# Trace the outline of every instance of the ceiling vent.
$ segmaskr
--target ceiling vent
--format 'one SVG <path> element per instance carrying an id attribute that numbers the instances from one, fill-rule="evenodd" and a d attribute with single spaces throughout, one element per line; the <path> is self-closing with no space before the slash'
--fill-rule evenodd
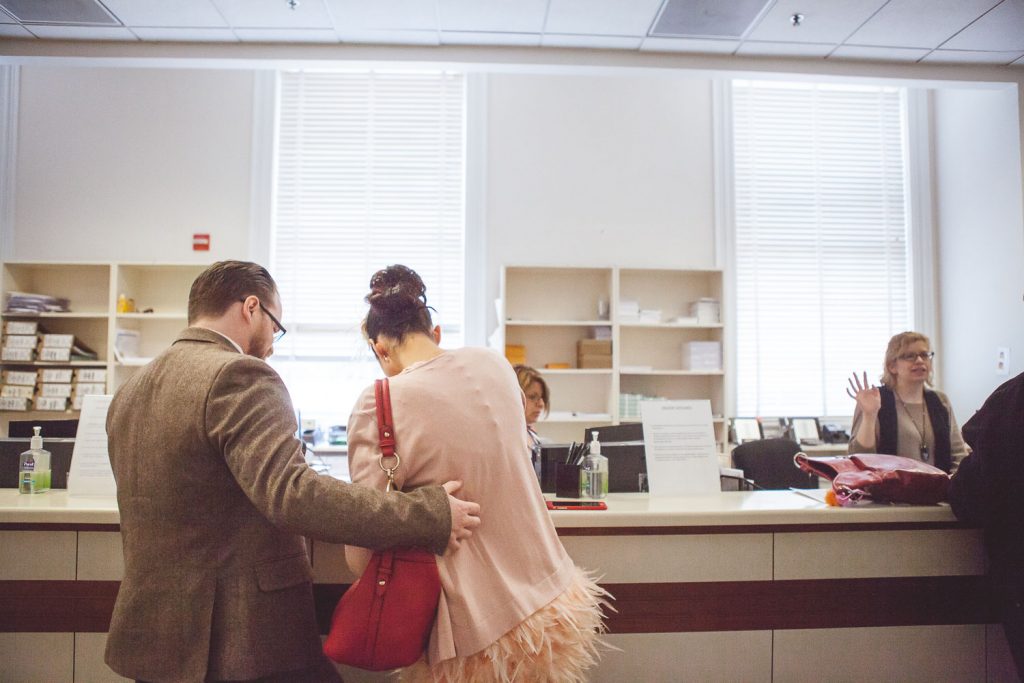
<path id="1" fill-rule="evenodd" d="M 718 0 L 668 0 L 649 35 L 653 37 L 679 38 L 686 37 L 737 39 L 741 37 L 773 0 L 732 0 L 725 2 Z"/>
<path id="2" fill-rule="evenodd" d="M 94 0 L 0 0 L 1 7 L 23 24 L 55 24 L 78 25 L 118 26 L 122 24 L 98 2 Z"/>

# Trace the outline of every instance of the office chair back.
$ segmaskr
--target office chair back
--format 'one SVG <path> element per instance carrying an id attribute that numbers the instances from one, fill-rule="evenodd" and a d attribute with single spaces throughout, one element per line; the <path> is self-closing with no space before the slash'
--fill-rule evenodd
<path id="1" fill-rule="evenodd" d="M 793 461 L 794 455 L 800 451 L 800 446 L 794 441 L 787 439 L 766 439 L 744 443 L 738 446 L 732 451 L 733 466 L 743 470 L 746 478 L 753 480 L 756 488 L 774 490 L 784 490 L 790 487 L 812 489 L 818 486 L 817 477 L 804 472 L 797 468 Z"/>

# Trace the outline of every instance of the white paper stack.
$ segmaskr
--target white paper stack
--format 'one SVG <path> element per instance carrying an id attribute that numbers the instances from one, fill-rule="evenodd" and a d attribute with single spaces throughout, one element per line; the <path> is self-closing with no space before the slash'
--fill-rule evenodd
<path id="1" fill-rule="evenodd" d="M 639 320 L 640 312 L 639 302 L 634 300 L 620 300 L 618 308 L 619 318 L 623 320 Z"/>
<path id="2" fill-rule="evenodd" d="M 722 369 L 722 351 L 721 342 L 715 341 L 691 341 L 683 343 L 682 352 L 682 367 L 686 370 L 718 371 Z"/>
<path id="3" fill-rule="evenodd" d="M 662 311 L 659 309 L 641 309 L 639 312 L 639 318 L 641 322 L 648 323 L 660 323 L 662 319 Z"/>
<path id="4" fill-rule="evenodd" d="M 690 304 L 690 315 L 695 316 L 700 324 L 719 324 L 721 320 L 720 304 L 718 300 L 706 297 L 698 300 Z"/>

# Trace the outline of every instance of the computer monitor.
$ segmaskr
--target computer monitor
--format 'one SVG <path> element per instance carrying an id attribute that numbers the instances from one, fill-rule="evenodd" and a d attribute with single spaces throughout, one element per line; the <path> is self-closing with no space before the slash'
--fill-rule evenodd
<path id="1" fill-rule="evenodd" d="M 731 419 L 735 443 L 740 444 L 747 441 L 760 440 L 762 437 L 761 424 L 757 418 L 745 418 L 737 417 Z"/>
<path id="2" fill-rule="evenodd" d="M 819 426 L 818 419 L 814 417 L 795 417 L 790 419 L 790 425 L 794 440 L 802 444 L 814 445 L 820 443 L 821 437 Z"/>

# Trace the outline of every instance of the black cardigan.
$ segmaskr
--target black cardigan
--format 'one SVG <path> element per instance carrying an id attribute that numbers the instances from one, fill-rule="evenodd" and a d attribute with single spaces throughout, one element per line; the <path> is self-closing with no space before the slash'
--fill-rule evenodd
<path id="1" fill-rule="evenodd" d="M 936 392 L 925 388 L 924 399 L 935 440 L 934 465 L 948 473 L 952 470 L 950 414 Z M 897 443 L 898 439 L 898 424 L 895 393 L 888 387 L 883 385 L 879 387 L 881 399 L 881 409 L 878 416 L 879 426 L 879 437 L 877 445 L 877 453 L 898 455 Z"/>

